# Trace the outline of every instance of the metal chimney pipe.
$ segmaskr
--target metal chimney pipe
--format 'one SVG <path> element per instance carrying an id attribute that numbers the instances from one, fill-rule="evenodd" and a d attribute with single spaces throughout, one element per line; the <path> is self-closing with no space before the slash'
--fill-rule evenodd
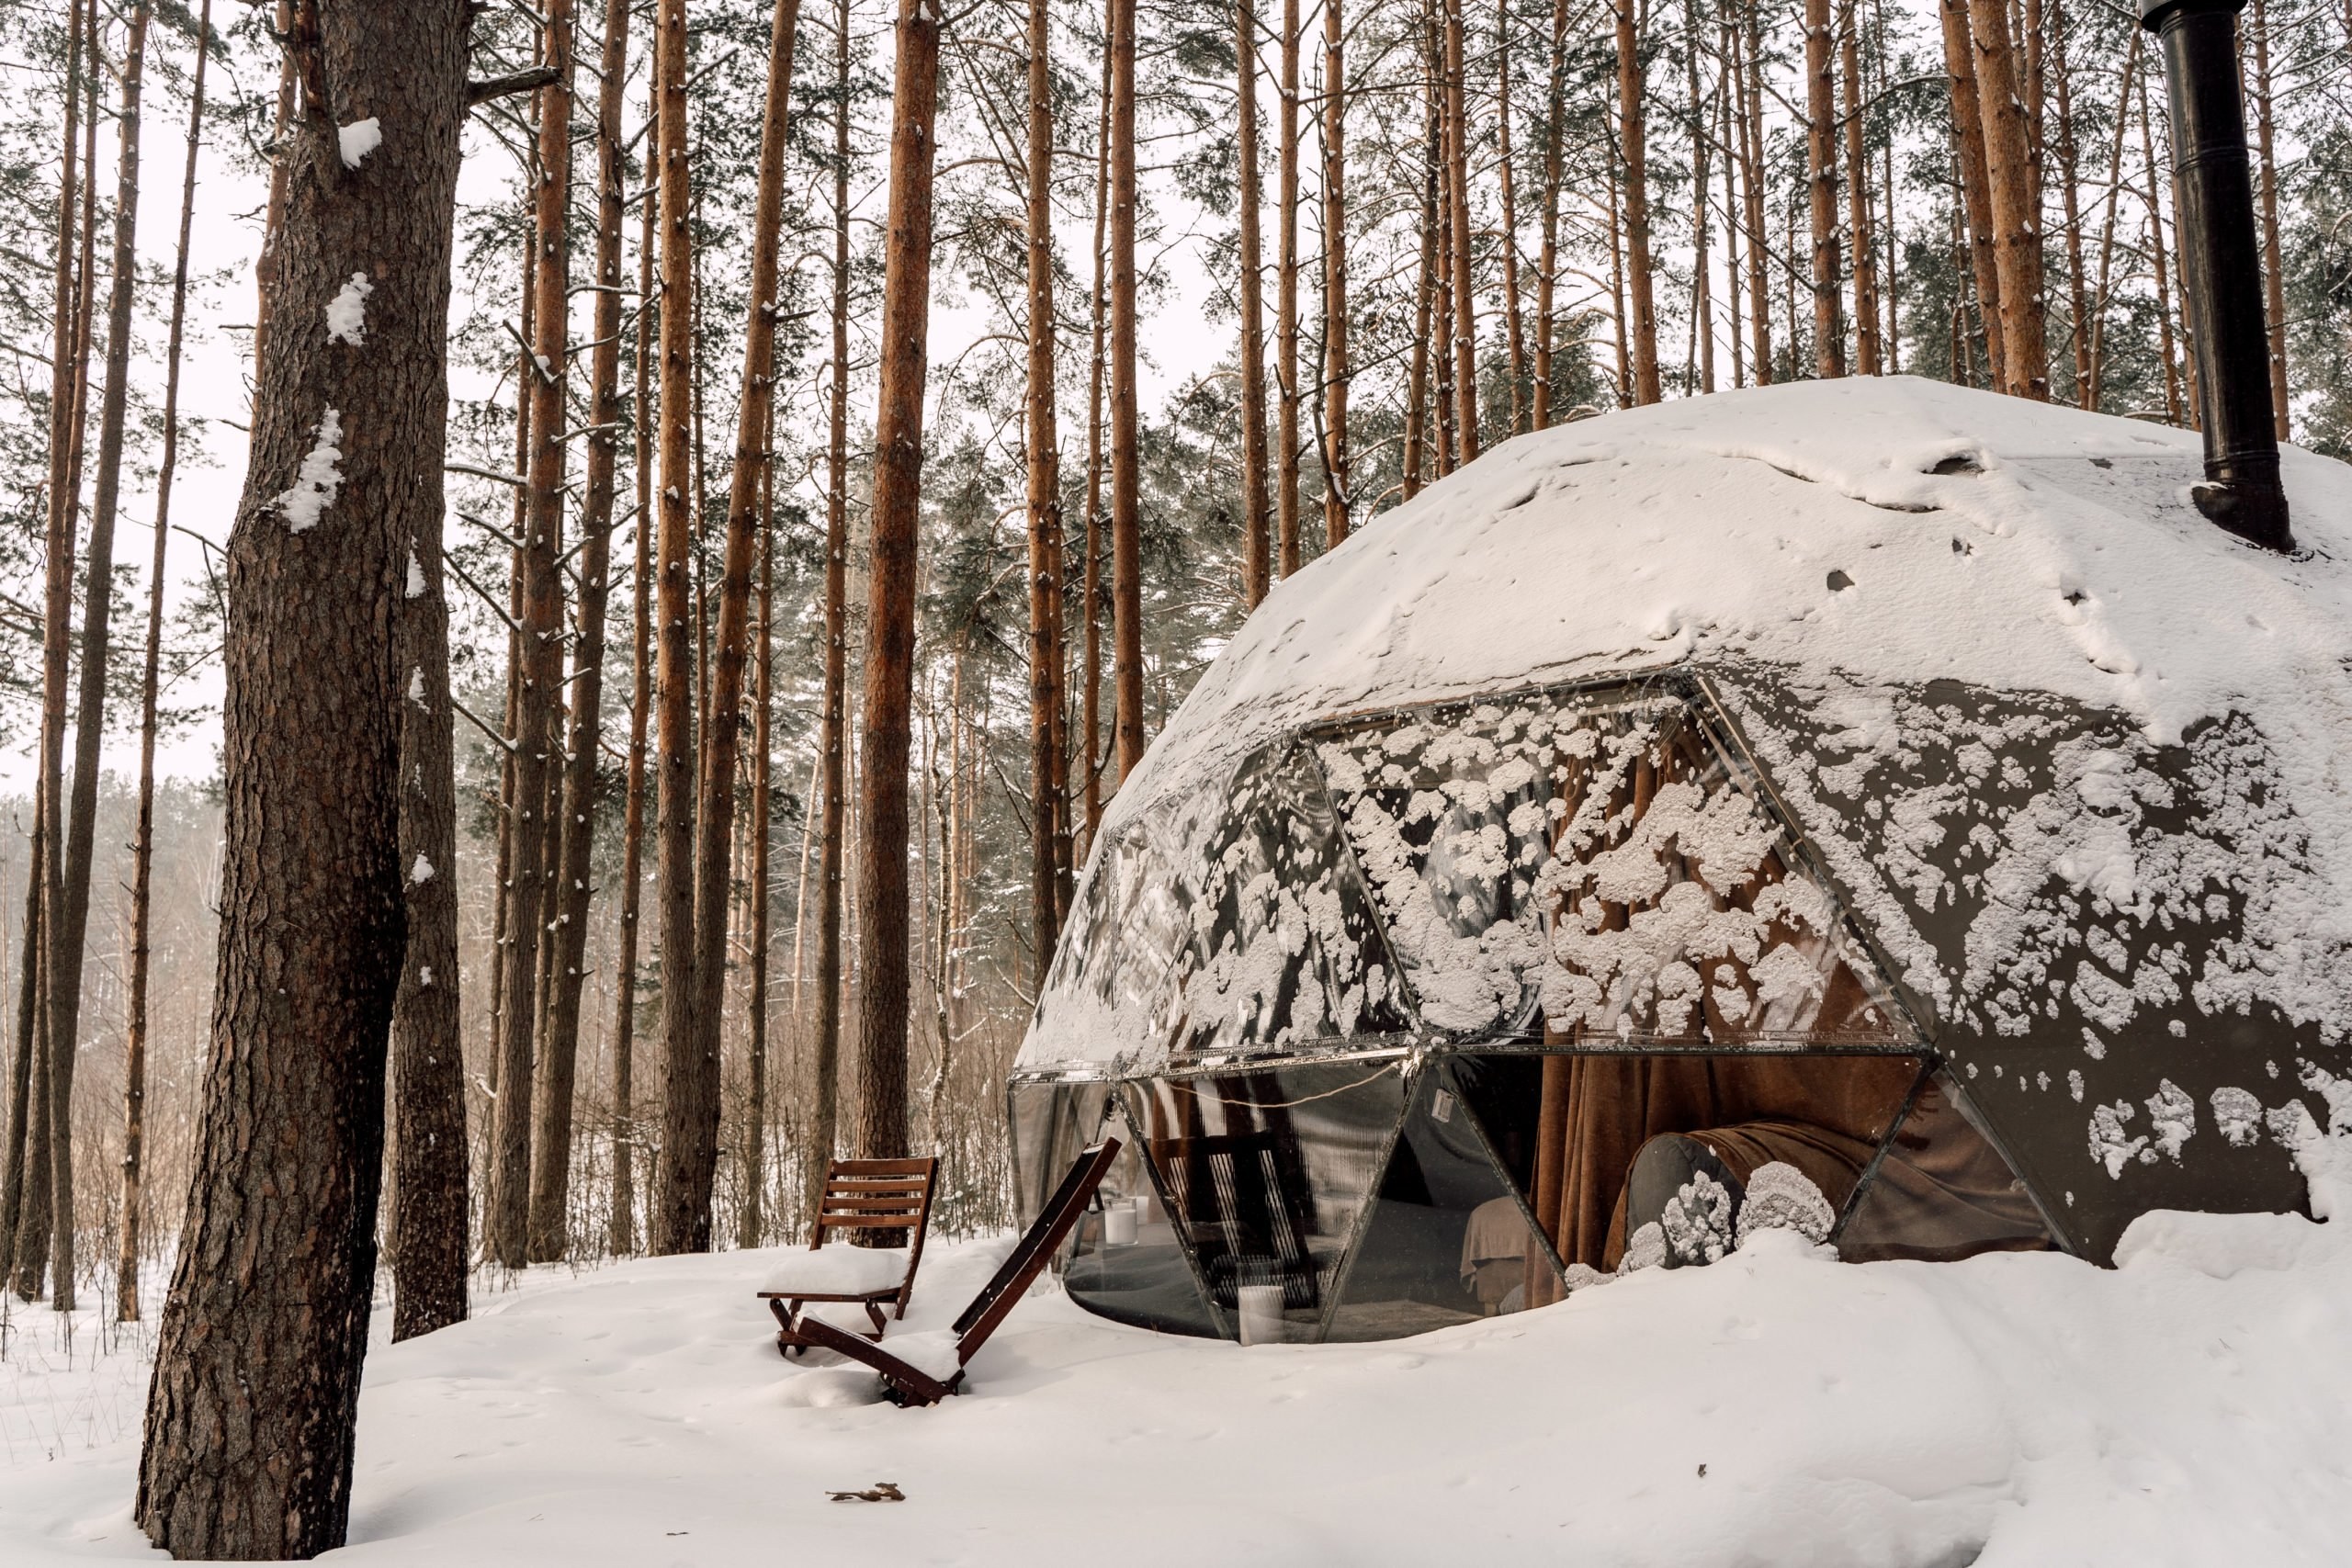
<path id="1" fill-rule="evenodd" d="M 2165 66 L 2178 206 L 2180 271 L 2198 367 L 2198 398 L 2208 480 L 2193 491 L 2200 512 L 2225 529 L 2261 547 L 2286 553 L 2295 547 L 2280 478 L 2241 78 L 2236 20 L 2245 0 L 2137 0 L 2143 26 L 2160 39 Z"/>

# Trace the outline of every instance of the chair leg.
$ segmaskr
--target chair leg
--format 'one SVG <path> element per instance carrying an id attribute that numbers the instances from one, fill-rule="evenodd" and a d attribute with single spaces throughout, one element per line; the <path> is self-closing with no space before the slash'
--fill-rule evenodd
<path id="1" fill-rule="evenodd" d="M 887 1333 L 887 1322 L 882 1308 L 882 1303 L 869 1301 L 865 1303 L 865 1309 L 874 1327 L 873 1338 L 879 1340 Z"/>

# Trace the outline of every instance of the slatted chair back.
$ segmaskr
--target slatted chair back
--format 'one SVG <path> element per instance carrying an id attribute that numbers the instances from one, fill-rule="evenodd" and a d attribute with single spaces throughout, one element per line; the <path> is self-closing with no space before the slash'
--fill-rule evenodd
<path id="1" fill-rule="evenodd" d="M 958 1362 L 967 1362 L 1044 1270 L 1087 1207 L 1122 1147 L 1118 1139 L 1108 1138 L 1082 1151 L 998 1270 L 950 1327 L 957 1337 Z"/>
<path id="2" fill-rule="evenodd" d="M 898 1230 L 906 1233 L 910 1254 L 910 1275 L 919 1262 L 934 1195 L 938 1161 L 933 1157 L 893 1159 L 833 1160 L 830 1164 L 812 1225 L 810 1248 L 822 1247 L 831 1232 Z"/>
<path id="3" fill-rule="evenodd" d="M 1229 1297 L 1250 1269 L 1263 1269 L 1285 1289 L 1285 1305 L 1305 1308 L 1317 1305 L 1317 1283 L 1314 1260 L 1306 1242 L 1306 1227 L 1289 1187 L 1283 1180 L 1274 1136 L 1269 1132 L 1204 1135 L 1156 1142 L 1152 1153 L 1180 1206 L 1175 1217 L 1198 1252 L 1212 1232 L 1219 1256 L 1227 1260 L 1224 1276 L 1213 1283 L 1221 1303 L 1231 1307 Z"/>

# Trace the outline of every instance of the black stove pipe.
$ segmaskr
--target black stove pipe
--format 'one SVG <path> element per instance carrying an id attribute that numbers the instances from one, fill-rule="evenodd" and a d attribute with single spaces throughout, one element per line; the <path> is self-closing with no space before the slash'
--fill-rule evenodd
<path id="1" fill-rule="evenodd" d="M 2295 548 L 2279 471 L 2236 26 L 2245 0 L 2138 0 L 2142 25 L 2159 38 L 2165 65 L 2178 205 L 2180 271 L 2198 367 L 2198 397 L 2208 482 L 2194 491 L 2200 510 L 2222 527 L 2255 544 L 2285 553 Z"/>

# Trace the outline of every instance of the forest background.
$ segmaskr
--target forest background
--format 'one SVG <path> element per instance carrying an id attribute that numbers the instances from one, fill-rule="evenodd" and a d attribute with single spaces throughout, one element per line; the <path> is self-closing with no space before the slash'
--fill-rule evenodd
<path id="1" fill-rule="evenodd" d="M 1102 808 L 1150 736 L 1269 585 L 1482 450 L 1521 432 L 1615 407 L 1812 376 L 1911 373 L 2184 425 L 2194 420 L 2162 76 L 2131 14 L 2099 0 L 1322 0 L 972 3 L 942 17 L 929 366 L 914 575 L 876 581 L 871 533 L 895 9 L 870 0 L 693 0 L 684 32 L 690 258 L 685 595 L 693 762 L 723 780 L 729 854 L 705 920 L 721 1074 L 707 1245 L 754 1246 L 803 1233 L 812 1172 L 881 1114 L 946 1163 L 940 1224 L 967 1233 L 1012 1219 L 1001 1083 Z M 211 1023 L 220 864 L 220 566 L 243 466 L 260 271 L 272 265 L 294 9 L 106 0 L 8 0 L 0 38 L 0 739 L 9 748 L 0 855 L 0 986 L 8 1057 L 0 1256 L 18 1295 L 149 1311 L 189 1183 Z M 495 1269 L 677 1245 L 651 1170 L 663 1141 L 658 640 L 650 637 L 660 246 L 650 190 L 653 6 L 500 0 L 472 22 L 476 102 L 466 132 L 449 349 L 448 680 L 455 709 L 455 886 L 467 1252 Z M 2242 21 L 2280 434 L 2352 458 L 2352 0 L 2254 0 Z M 898 774 L 868 765 L 858 721 L 873 606 L 895 596 L 914 625 L 906 905 L 911 961 L 903 1084 L 870 1080 L 853 1049 L 866 1002 L 859 822 Z M 40 893 L 79 879 L 87 908 L 62 993 Z M 731 596 L 747 660 L 736 698 L 711 713 Z M 747 593 L 728 594 L 732 513 L 751 519 Z M 774 458 L 745 468 L 746 388 L 755 389 Z M 775 279 L 764 350 L 751 306 L 764 265 Z"/>

